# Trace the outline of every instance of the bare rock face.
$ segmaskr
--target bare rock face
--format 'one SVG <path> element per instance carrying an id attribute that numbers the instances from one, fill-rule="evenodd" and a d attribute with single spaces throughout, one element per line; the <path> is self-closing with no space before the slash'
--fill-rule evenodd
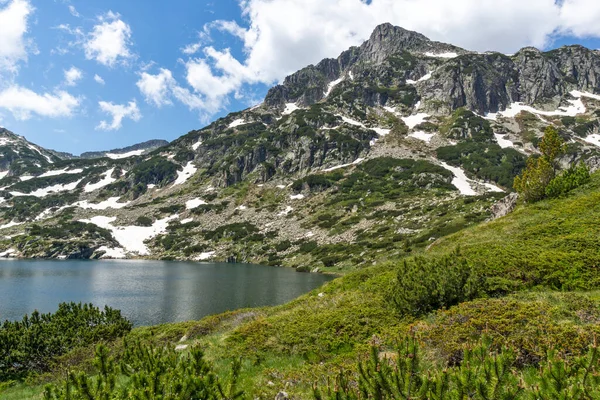
<path id="1" fill-rule="evenodd" d="M 495 204 L 491 207 L 492 215 L 491 220 L 497 219 L 505 216 L 512 212 L 515 208 L 517 204 L 518 198 L 519 197 L 517 193 L 511 193 L 504 198 L 500 200 Z"/>
<path id="2" fill-rule="evenodd" d="M 512 103 L 521 102 L 543 109 L 554 110 L 561 106 L 568 105 L 569 92 L 577 89 L 595 93 L 600 92 L 600 53 L 580 46 L 566 46 L 546 53 L 528 46 L 511 56 L 495 52 L 474 53 L 452 45 L 432 41 L 421 34 L 384 23 L 376 28 L 369 39 L 359 47 L 354 47 L 344 52 L 336 59 L 327 59 L 314 66 L 309 66 L 286 78 L 284 82 L 269 91 L 265 103 L 282 110 L 286 102 L 292 102 L 304 107 L 322 101 L 326 96 L 328 84 L 336 80 L 348 78 L 353 72 L 355 97 L 361 98 L 366 105 L 384 105 L 387 99 L 383 96 L 373 97 L 372 92 L 374 87 L 381 92 L 381 87 L 400 89 L 408 82 L 418 93 L 413 97 L 421 101 L 421 111 L 436 115 L 446 115 L 462 107 L 479 114 L 492 113 L 504 110 Z M 418 81 L 428 74 L 432 74 L 429 79 Z"/>
<path id="3" fill-rule="evenodd" d="M 289 400 L 288 394 L 286 392 L 282 391 L 276 395 L 275 400 Z"/>

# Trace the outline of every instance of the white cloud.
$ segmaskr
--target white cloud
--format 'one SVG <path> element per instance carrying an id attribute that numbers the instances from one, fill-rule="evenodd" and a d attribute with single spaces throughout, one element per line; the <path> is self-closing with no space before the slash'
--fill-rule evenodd
<path id="1" fill-rule="evenodd" d="M 191 110 L 201 111 L 203 120 L 207 120 L 210 115 L 216 111 L 214 105 L 207 104 L 206 99 L 197 93 L 193 93 L 188 89 L 180 86 L 174 78 L 171 71 L 167 69 L 161 68 L 158 74 L 151 74 L 145 71 L 140 74 L 140 78 L 136 84 L 144 97 L 146 102 L 160 108 L 165 105 L 172 105 L 172 99 L 175 99 L 186 106 Z"/>
<path id="2" fill-rule="evenodd" d="M 98 18 L 99 22 L 88 36 L 83 44 L 85 53 L 87 59 L 93 59 L 102 64 L 111 67 L 115 66 L 119 62 L 123 62 L 133 57 L 129 47 L 132 43 L 131 38 L 132 32 L 130 26 L 120 19 L 120 15 L 111 11 Z"/>
<path id="3" fill-rule="evenodd" d="M 199 41 L 184 47 L 181 52 L 189 55 L 199 53 L 200 57 L 186 61 L 187 81 L 197 92 L 206 97 L 206 106 L 214 108 L 226 103 L 224 98 L 240 92 L 244 85 L 257 83 L 272 84 L 303 67 L 317 63 L 324 58 L 337 56 L 349 47 L 359 45 L 370 36 L 375 26 L 385 22 L 420 32 L 434 40 L 443 41 L 477 51 L 493 50 L 511 53 L 524 46 L 546 47 L 556 33 L 567 33 L 579 36 L 600 36 L 600 2 L 596 0 L 418 0 L 288 0 L 241 0 L 242 16 L 248 25 L 245 29 L 233 21 L 212 21 L 199 32 Z M 214 29 L 231 34 L 242 41 L 244 52 L 241 58 L 234 58 L 228 49 L 222 49 L 210 44 L 210 32 Z"/>
<path id="4" fill-rule="evenodd" d="M 25 0 L 12 0 L 4 7 L 0 9 L 0 72 L 7 72 L 16 73 L 18 62 L 27 60 L 27 49 L 32 46 L 32 42 L 24 37 L 28 31 L 28 18 L 34 10 L 29 1 Z M 0 1 L 0 6 L 7 2 L 5 1 Z"/>
<path id="5" fill-rule="evenodd" d="M 95 74 L 94 77 L 94 81 L 99 84 L 104 85 L 105 83 L 104 79 L 100 76 L 97 74 Z"/>
<path id="6" fill-rule="evenodd" d="M 153 75 L 143 71 L 140 75 L 140 78 L 136 84 L 147 102 L 156 106 L 159 107 L 172 104 L 169 96 L 172 89 L 176 84 L 174 79 L 170 70 L 161 68 L 159 74 Z"/>
<path id="7" fill-rule="evenodd" d="M 100 122 L 96 129 L 103 130 L 117 130 L 121 128 L 123 119 L 128 118 L 134 121 L 139 121 L 142 116 L 135 100 L 131 100 L 127 105 L 117 104 L 111 102 L 99 101 L 99 107 L 103 112 L 111 115 L 112 121 L 108 122 L 104 120 Z"/>
<path id="8" fill-rule="evenodd" d="M 68 86 L 75 86 L 79 80 L 83 79 L 83 74 L 81 70 L 73 66 L 68 70 L 65 70 L 64 73 L 65 84 Z"/>
<path id="9" fill-rule="evenodd" d="M 76 9 L 73 5 L 69 5 L 68 8 L 70 13 L 75 17 L 80 17 L 80 15 Z"/>
<path id="10" fill-rule="evenodd" d="M 57 91 L 52 94 L 50 93 L 38 94 L 29 89 L 16 85 L 12 85 L 0 92 L 0 107 L 10 111 L 17 120 L 28 120 L 34 113 L 40 116 L 53 118 L 60 117 L 70 117 L 80 105 L 81 99 L 70 94 L 64 91 Z"/>

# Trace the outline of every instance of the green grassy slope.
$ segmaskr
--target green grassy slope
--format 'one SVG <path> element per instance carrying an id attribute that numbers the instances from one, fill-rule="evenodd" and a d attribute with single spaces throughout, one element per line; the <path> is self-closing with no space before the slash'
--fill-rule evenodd
<path id="1" fill-rule="evenodd" d="M 343 368 L 354 368 L 357 359 L 365 357 L 373 344 L 383 352 L 392 352 L 399 340 L 407 335 L 415 335 L 422 344 L 425 361 L 432 366 L 445 366 L 466 343 L 472 343 L 487 333 L 496 343 L 513 345 L 524 359 L 541 359 L 548 348 L 555 348 L 565 357 L 584 353 L 600 331 L 600 292 L 597 284 L 600 278 L 598 245 L 600 204 L 600 173 L 595 173 L 590 183 L 563 198 L 522 206 L 506 217 L 469 228 L 435 242 L 421 255 L 428 259 L 437 259 L 456 251 L 457 247 L 474 269 L 488 278 L 489 291 L 480 298 L 419 317 L 400 315 L 390 300 L 400 262 L 392 261 L 346 275 L 285 305 L 260 309 L 242 310 L 206 318 L 200 321 L 135 329 L 129 336 L 157 344 L 178 343 L 184 337 L 183 343 L 200 345 L 219 371 L 225 374 L 234 358 L 243 357 L 241 385 L 251 397 L 271 398 L 282 388 L 298 398 L 310 397 L 313 383 L 323 381 Z M 29 397 L 31 387 L 15 387 L 1 394 L 8 398 Z M 116 343 L 112 349 L 118 354 L 121 345 Z M 73 362 L 67 357 L 65 364 Z"/>

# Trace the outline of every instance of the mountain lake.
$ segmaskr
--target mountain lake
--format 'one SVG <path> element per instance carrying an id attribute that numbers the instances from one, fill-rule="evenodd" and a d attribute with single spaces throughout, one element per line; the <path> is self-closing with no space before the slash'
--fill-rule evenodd
<path id="1" fill-rule="evenodd" d="M 334 277 L 315 273 L 299 273 L 289 268 L 242 264 L 157 261 L 143 260 L 22 260 L 8 259 L 0 261 L 0 320 L 18 320 L 36 310 L 44 313 L 55 312 L 60 302 L 76 302 L 91 303 L 102 308 L 106 305 L 121 310 L 123 315 L 139 326 L 200 319 L 206 316 L 240 308 L 279 305 L 319 287 Z"/>

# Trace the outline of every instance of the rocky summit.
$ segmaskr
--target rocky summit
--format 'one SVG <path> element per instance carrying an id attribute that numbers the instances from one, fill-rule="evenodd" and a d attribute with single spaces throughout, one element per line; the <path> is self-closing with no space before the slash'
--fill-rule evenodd
<path id="1" fill-rule="evenodd" d="M 431 40 L 418 33 L 386 24 L 377 27 L 367 42 L 288 76 L 281 84 L 270 89 L 263 103 L 244 111 L 232 113 L 199 130 L 191 131 L 171 143 L 153 141 L 125 149 L 74 156 L 41 148 L 4 129 L 0 133 L 0 254 L 5 257 L 48 258 L 146 258 L 188 260 L 225 260 L 289 266 L 302 271 L 334 271 L 358 269 L 389 258 L 409 254 L 415 249 L 429 247 L 442 237 L 476 223 L 510 212 L 514 207 L 513 182 L 531 156 L 537 155 L 545 127 L 554 126 L 568 145 L 559 163 L 586 162 L 593 171 L 599 167 L 600 52 L 579 46 L 569 46 L 546 52 L 527 47 L 512 55 L 491 52 L 479 53 Z"/>

